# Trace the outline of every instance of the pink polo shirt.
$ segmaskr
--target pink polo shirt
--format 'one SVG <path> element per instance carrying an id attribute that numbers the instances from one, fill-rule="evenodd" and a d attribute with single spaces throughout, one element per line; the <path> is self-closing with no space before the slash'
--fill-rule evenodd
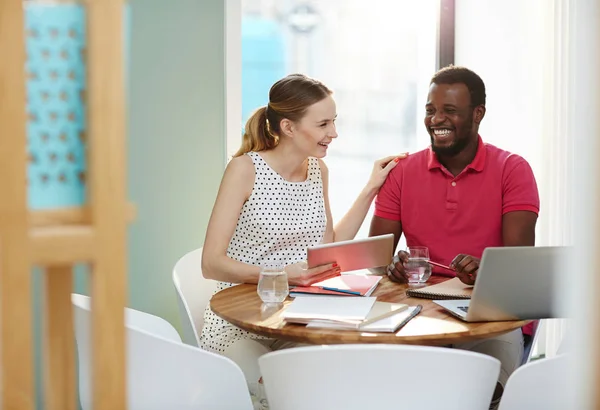
<path id="1" fill-rule="evenodd" d="M 486 247 L 503 246 L 502 229 L 502 215 L 512 211 L 524 211 L 539 212 L 539 197 L 535 178 L 530 166 L 524 158 L 483 142 L 480 136 L 476 157 L 456 178 L 438 161 L 437 157 L 430 148 L 417 152 L 400 161 L 389 175 L 376 198 L 374 214 L 379 217 L 401 222 L 404 235 L 408 246 L 425 246 L 429 248 L 431 260 L 447 265 L 459 254 L 467 254 L 480 258 Z M 434 273 L 455 277 L 454 272 L 434 267 Z"/>

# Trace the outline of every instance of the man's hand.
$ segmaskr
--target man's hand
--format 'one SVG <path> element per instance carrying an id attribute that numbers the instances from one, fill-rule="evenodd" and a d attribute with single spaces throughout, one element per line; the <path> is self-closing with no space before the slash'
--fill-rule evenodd
<path id="1" fill-rule="evenodd" d="M 409 254 L 405 251 L 400 250 L 396 256 L 394 256 L 391 264 L 387 266 L 387 274 L 390 279 L 395 282 L 404 283 L 408 283 L 408 277 L 404 267 L 404 263 L 408 262 Z"/>
<path id="2" fill-rule="evenodd" d="M 456 271 L 457 277 L 464 283 L 468 285 L 473 285 L 476 279 L 480 263 L 480 259 L 472 256 L 463 254 L 458 254 L 452 261 L 450 265 L 451 268 Z"/>

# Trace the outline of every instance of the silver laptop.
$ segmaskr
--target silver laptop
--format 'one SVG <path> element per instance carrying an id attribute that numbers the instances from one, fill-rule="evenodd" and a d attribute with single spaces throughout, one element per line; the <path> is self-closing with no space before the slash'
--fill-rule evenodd
<path id="1" fill-rule="evenodd" d="M 561 266 L 570 251 L 570 247 L 492 247 L 484 250 L 471 300 L 435 300 L 434 302 L 447 310 L 456 317 L 468 322 L 518 320 L 550 318 L 557 316 L 558 308 L 554 302 L 555 296 L 555 273 Z"/>
<path id="2" fill-rule="evenodd" d="M 307 262 L 309 268 L 334 262 L 338 263 L 343 272 L 354 271 L 385 266 L 391 262 L 393 255 L 393 234 L 386 234 L 377 236 L 365 238 L 321 244 L 309 247 L 307 250 Z"/>

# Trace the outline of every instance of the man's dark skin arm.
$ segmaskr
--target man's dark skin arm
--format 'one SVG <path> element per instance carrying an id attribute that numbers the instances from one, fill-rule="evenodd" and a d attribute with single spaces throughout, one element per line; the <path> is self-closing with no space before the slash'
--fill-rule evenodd
<path id="1" fill-rule="evenodd" d="M 396 221 L 375 216 L 373 215 L 370 226 L 369 236 L 377 236 L 392 233 L 394 236 L 394 244 L 393 249 L 396 249 L 400 238 L 402 234 L 402 225 L 401 221 Z M 408 260 L 408 254 L 403 251 L 398 252 L 399 262 L 397 263 L 392 262 L 386 269 L 388 276 L 393 280 L 399 282 L 407 282 L 408 278 L 402 264 Z"/>
<path id="2" fill-rule="evenodd" d="M 503 215 L 502 220 L 502 224 L 503 246 L 535 246 L 535 229 L 538 217 L 535 213 L 528 211 L 513 211 Z M 480 259 L 473 256 L 460 254 L 455 257 L 450 266 L 456 270 L 457 276 L 463 282 L 470 285 L 474 284 L 480 264 Z M 376 236 L 390 233 L 394 234 L 394 248 L 395 250 L 402 234 L 402 226 L 401 222 L 374 216 L 371 221 L 369 236 Z M 398 252 L 399 262 L 390 264 L 387 270 L 391 279 L 400 282 L 407 282 L 407 277 L 402 263 L 407 261 L 408 255 L 403 251 Z"/>
<path id="3" fill-rule="evenodd" d="M 535 229 L 538 216 L 534 212 L 526 211 L 514 211 L 503 214 L 502 221 L 502 226 L 503 246 L 535 246 Z M 474 284 L 475 282 L 480 263 L 480 259 L 469 255 L 460 254 L 455 257 L 450 266 L 456 270 L 457 274 L 461 281 L 467 284 Z"/>

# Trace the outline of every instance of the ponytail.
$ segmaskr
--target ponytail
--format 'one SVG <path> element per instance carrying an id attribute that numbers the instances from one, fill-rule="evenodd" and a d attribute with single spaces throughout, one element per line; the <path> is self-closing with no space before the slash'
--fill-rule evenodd
<path id="1" fill-rule="evenodd" d="M 241 148 L 234 154 L 234 158 L 240 156 L 248 152 L 255 151 L 261 151 L 274 148 L 278 142 L 278 138 L 272 135 L 269 129 L 267 118 L 267 106 L 263 106 L 255 111 L 247 121 L 245 127 L 245 131 L 242 140 Z"/>

